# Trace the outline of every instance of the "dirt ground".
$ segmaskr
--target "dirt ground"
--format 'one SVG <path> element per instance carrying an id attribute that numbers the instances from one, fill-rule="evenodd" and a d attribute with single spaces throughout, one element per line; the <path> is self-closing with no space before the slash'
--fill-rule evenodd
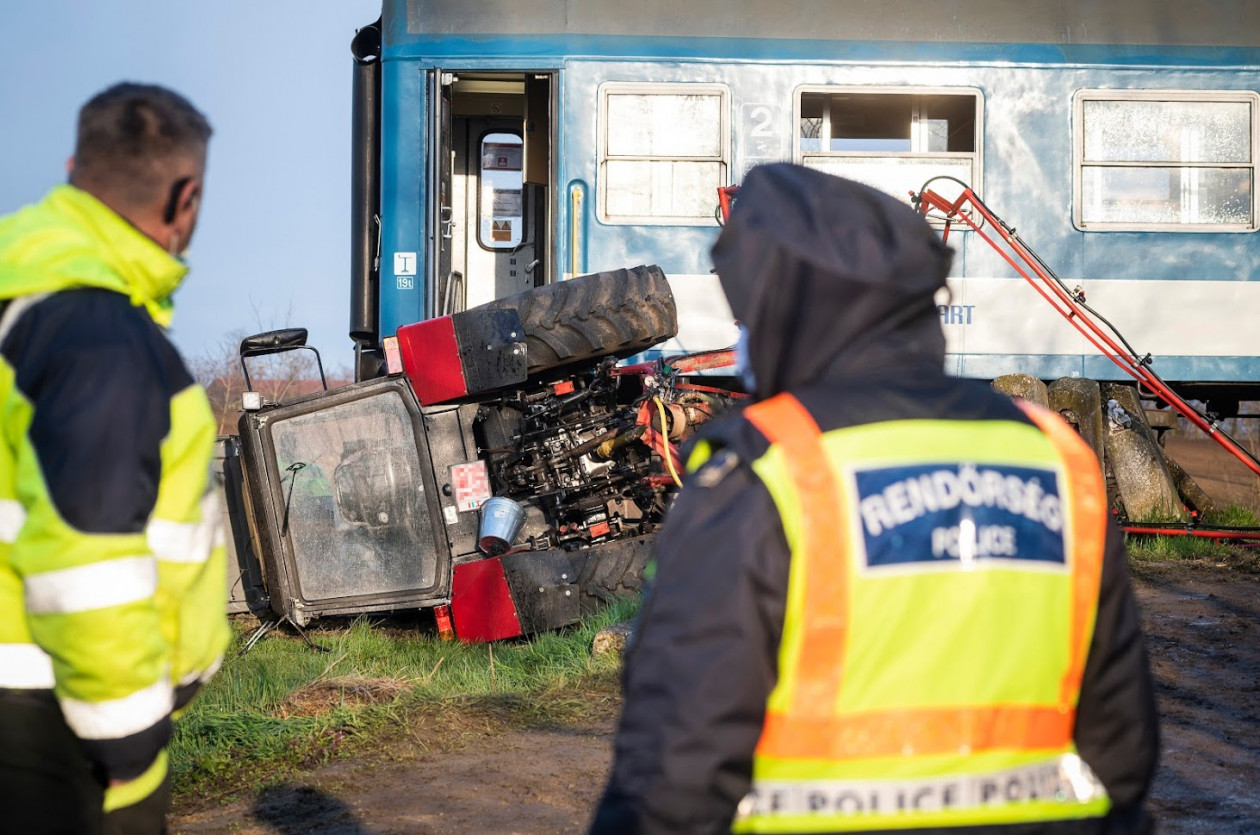
<path id="1" fill-rule="evenodd" d="M 594 726 L 557 730 L 474 734 L 455 752 L 437 753 L 405 738 L 392 740 L 372 758 L 330 764 L 294 780 L 207 810 L 176 809 L 171 821 L 172 833 L 311 833 L 315 835 L 356 835 L 360 833 L 582 833 L 603 784 L 609 763 L 614 716 Z M 1260 575 L 1200 561 L 1194 564 L 1144 563 L 1135 569 L 1135 583 L 1158 687 L 1162 735 L 1162 758 L 1150 801 L 1162 833 L 1260 833 Z M 1257 478 L 1210 441 L 1169 439 L 1167 449 L 1218 503 L 1257 506 Z"/>
<path id="2" fill-rule="evenodd" d="M 1234 503 L 1260 512 L 1260 479 L 1243 464 L 1217 443 L 1201 435 L 1192 438 L 1180 437 L 1168 434 L 1164 443 L 1165 452 L 1190 473 L 1210 497 L 1223 507 Z"/>

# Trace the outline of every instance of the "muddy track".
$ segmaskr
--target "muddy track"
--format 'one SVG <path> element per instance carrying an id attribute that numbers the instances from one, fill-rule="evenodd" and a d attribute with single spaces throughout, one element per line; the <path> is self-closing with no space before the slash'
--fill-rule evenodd
<path id="1" fill-rule="evenodd" d="M 1156 682 L 1161 724 L 1161 763 L 1152 792 L 1152 807 L 1164 833 L 1260 833 L 1260 697 L 1260 577 L 1206 565 L 1147 565 L 1137 567 L 1137 593 Z"/>
<path id="2" fill-rule="evenodd" d="M 610 758 L 612 718 L 603 723 L 565 729 L 486 732 L 468 736 L 455 750 L 441 753 L 405 737 L 388 740 L 372 758 L 336 763 L 212 809 L 178 810 L 171 823 L 174 833 L 320 833 L 327 835 L 362 833 L 581 833 L 601 789 Z M 1144 564 L 1137 566 L 1135 581 L 1157 684 L 1164 748 L 1151 803 L 1165 833 L 1255 833 L 1260 827 L 1260 691 L 1260 577 L 1206 564 Z"/>

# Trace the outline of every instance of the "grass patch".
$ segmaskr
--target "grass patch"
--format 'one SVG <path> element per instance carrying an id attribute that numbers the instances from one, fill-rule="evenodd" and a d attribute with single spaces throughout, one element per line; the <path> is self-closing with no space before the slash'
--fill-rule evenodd
<path id="1" fill-rule="evenodd" d="M 1131 535 L 1126 535 L 1126 543 L 1131 560 L 1139 566 L 1173 562 L 1210 564 L 1217 567 L 1229 568 L 1251 573 L 1260 573 L 1260 548 L 1240 546 L 1236 541 L 1200 536 Z M 1232 505 L 1203 519 L 1205 525 L 1235 528 L 1260 528 L 1260 519 L 1252 509 L 1237 505 Z M 1256 538 L 1260 541 L 1260 530 Z"/>
<path id="2" fill-rule="evenodd" d="M 1260 528 L 1260 519 L 1254 510 L 1249 507 L 1235 504 L 1207 516 L 1204 521 L 1208 524 L 1220 526 L 1245 528 L 1250 527 Z"/>
<path id="3" fill-rule="evenodd" d="M 598 630 L 633 616 L 638 602 L 624 601 L 604 609 L 572 628 L 514 641 L 471 645 L 442 641 L 431 631 L 399 629 L 389 620 L 320 621 L 307 635 L 330 652 L 314 652 L 300 637 L 276 629 L 243 655 L 238 653 L 257 623 L 247 618 L 234 622 L 234 640 L 221 670 L 178 723 L 170 749 L 176 802 L 196 803 L 262 785 L 331 760 L 377 748 L 384 738 L 404 734 L 424 745 L 455 747 L 470 734 L 491 733 L 503 728 L 544 727 L 594 720 L 616 710 L 619 699 L 619 658 L 591 655 L 591 641 Z"/>

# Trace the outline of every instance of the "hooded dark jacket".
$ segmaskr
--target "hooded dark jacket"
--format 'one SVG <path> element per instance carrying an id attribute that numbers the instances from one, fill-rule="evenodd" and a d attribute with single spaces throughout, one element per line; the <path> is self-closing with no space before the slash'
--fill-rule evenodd
<path id="1" fill-rule="evenodd" d="M 750 787 L 753 755 L 775 674 L 785 612 L 790 554 L 778 510 L 750 464 L 768 450 L 768 440 L 738 414 L 715 423 L 702 437 L 710 456 L 687 480 L 657 541 L 657 575 L 623 668 L 625 705 L 616 736 L 614 768 L 590 830 L 599 833 L 728 832 L 736 807 Z M 874 189 L 797 166 L 777 164 L 751 170 L 712 256 L 735 318 L 747 326 L 756 400 L 790 390 L 810 412 L 824 431 L 889 420 L 1029 420 L 1009 399 L 976 382 L 949 377 L 943 371 L 945 344 L 934 299 L 948 272 L 951 254 L 926 222 L 906 206 Z M 1155 769 L 1158 744 L 1153 689 L 1119 529 L 1109 525 L 1097 620 L 1085 671 L 1074 737 L 1079 753 L 1104 783 L 1114 806 L 1108 820 L 932 831 L 1141 832 L 1150 827 L 1141 805 Z"/>

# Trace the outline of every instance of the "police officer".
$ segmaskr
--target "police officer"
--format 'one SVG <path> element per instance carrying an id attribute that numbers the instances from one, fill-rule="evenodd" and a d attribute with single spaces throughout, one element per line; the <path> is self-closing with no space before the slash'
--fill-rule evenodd
<path id="1" fill-rule="evenodd" d="M 904 829 L 939 832 L 1137 832 L 1150 828 L 1143 801 L 1157 762 L 1157 729 L 1152 684 L 1118 528 L 1109 522 L 1100 468 L 1088 448 L 1057 416 L 942 372 L 945 346 L 934 296 L 945 284 L 952 254 L 911 208 L 872 188 L 801 167 L 780 163 L 751 170 L 712 255 L 733 314 L 747 328 L 741 352 L 754 403 L 712 427 L 688 456 L 689 476 L 657 542 L 658 575 L 624 666 L 625 699 L 611 775 L 591 832 L 841 832 Z"/>
<path id="2" fill-rule="evenodd" d="M 188 271 L 181 258 L 197 224 L 210 128 L 202 114 L 180 95 L 152 85 L 119 84 L 100 93 L 82 107 L 68 185 L 54 187 L 43 200 L 0 221 L 0 615 L 0 829 L 24 833 L 161 833 L 169 796 L 166 751 L 173 720 L 216 669 L 227 643 L 225 554 L 208 472 L 216 429 L 207 399 L 164 334 L 172 316 L 171 296 Z"/>

